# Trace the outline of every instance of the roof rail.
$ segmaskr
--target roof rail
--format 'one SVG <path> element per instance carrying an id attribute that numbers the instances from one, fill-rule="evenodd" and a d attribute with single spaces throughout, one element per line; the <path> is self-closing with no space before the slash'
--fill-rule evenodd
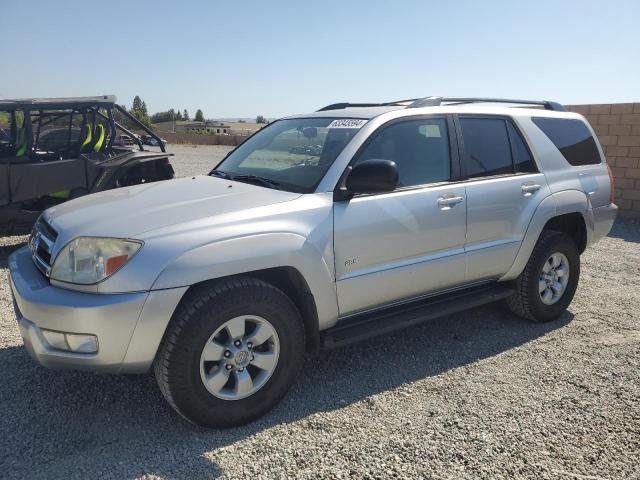
<path id="1" fill-rule="evenodd" d="M 317 110 L 318 112 L 322 111 L 344 109 L 352 107 L 373 107 L 396 106 L 403 106 L 402 104 L 407 104 L 410 102 L 415 102 L 420 99 L 408 99 L 389 102 L 379 103 L 352 103 L 346 102 L 330 104 Z M 408 106 L 410 105 L 405 105 L 404 106 Z"/>
<path id="2" fill-rule="evenodd" d="M 566 109 L 559 103 L 551 101 L 545 101 L 512 99 L 473 97 L 445 97 L 432 96 L 414 100 L 407 108 L 415 108 L 431 106 L 439 106 L 444 102 L 457 104 L 476 103 L 504 103 L 530 105 L 536 105 L 543 106 L 545 109 L 555 111 L 566 111 Z"/>
<path id="3" fill-rule="evenodd" d="M 416 108 L 432 106 L 439 106 L 443 103 L 463 104 L 470 103 L 502 103 L 543 106 L 546 110 L 559 111 L 567 111 L 562 104 L 551 101 L 546 101 L 511 99 L 475 97 L 450 97 L 430 96 L 428 97 L 413 99 L 409 99 L 380 103 L 352 103 L 346 102 L 331 104 L 317 110 L 318 112 L 323 111 L 343 109 L 354 107 L 373 107 L 396 106 L 404 106 L 408 108 Z"/>

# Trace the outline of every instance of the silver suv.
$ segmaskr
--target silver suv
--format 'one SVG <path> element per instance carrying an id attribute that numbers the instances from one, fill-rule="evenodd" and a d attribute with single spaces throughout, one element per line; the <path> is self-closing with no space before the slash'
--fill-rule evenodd
<path id="1" fill-rule="evenodd" d="M 26 348 L 42 366 L 123 373 L 153 372 L 166 399 L 184 417 L 203 426 L 230 426 L 249 422 L 271 409 L 286 393 L 303 364 L 305 353 L 342 345 L 489 302 L 504 301 L 515 314 L 538 323 L 556 319 L 568 308 L 578 285 L 581 252 L 608 233 L 616 217 L 612 183 L 602 150 L 585 118 L 553 102 L 490 99 L 429 97 L 381 104 L 334 104 L 311 113 L 274 121 L 231 152 L 210 174 L 119 189 L 83 197 L 45 211 L 34 227 L 28 246 L 13 253 L 9 261 L 16 313 Z"/>

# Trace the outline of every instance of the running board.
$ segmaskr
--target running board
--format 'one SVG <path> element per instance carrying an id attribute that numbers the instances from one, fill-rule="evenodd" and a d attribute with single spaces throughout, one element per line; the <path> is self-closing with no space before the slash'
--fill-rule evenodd
<path id="1" fill-rule="evenodd" d="M 509 284 L 492 283 L 443 294 L 398 305 L 368 313 L 359 314 L 351 318 L 340 321 L 334 326 L 320 333 L 321 337 L 321 348 L 326 349 L 337 348 L 424 322 L 439 317 L 455 313 L 510 297 L 516 290 Z"/>

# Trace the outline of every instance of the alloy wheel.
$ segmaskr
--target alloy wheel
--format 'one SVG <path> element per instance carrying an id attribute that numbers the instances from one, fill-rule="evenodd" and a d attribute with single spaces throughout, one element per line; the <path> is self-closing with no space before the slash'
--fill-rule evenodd
<path id="1" fill-rule="evenodd" d="M 261 316 L 243 315 L 228 320 L 214 332 L 205 344 L 200 358 L 200 372 L 203 383 L 212 395 L 225 400 L 237 400 L 248 397 L 260 389 L 269 379 L 277 366 L 280 349 L 279 339 L 276 331 L 270 322 Z"/>
<path id="2" fill-rule="evenodd" d="M 546 305 L 552 305 L 559 301 L 566 289 L 569 279 L 570 270 L 568 258 L 563 253 L 555 252 L 548 258 L 543 266 L 539 279 L 539 292 L 542 302 Z"/>

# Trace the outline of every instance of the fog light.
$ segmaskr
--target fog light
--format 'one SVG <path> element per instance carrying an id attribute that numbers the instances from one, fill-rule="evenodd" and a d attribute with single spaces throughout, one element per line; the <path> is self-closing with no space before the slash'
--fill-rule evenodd
<path id="1" fill-rule="evenodd" d="M 78 353 L 97 353 L 98 347 L 97 337 L 93 335 L 75 334 L 59 332 L 42 329 L 42 333 L 50 347 L 59 350 L 68 351 Z"/>
<path id="2" fill-rule="evenodd" d="M 97 336 L 92 335 L 66 334 L 66 340 L 68 344 L 71 351 L 81 353 L 95 353 L 98 351 Z"/>
<path id="3" fill-rule="evenodd" d="M 64 333 L 46 330 L 43 329 L 42 332 L 43 335 L 50 346 L 56 349 L 68 351 L 69 348 L 65 339 Z"/>

